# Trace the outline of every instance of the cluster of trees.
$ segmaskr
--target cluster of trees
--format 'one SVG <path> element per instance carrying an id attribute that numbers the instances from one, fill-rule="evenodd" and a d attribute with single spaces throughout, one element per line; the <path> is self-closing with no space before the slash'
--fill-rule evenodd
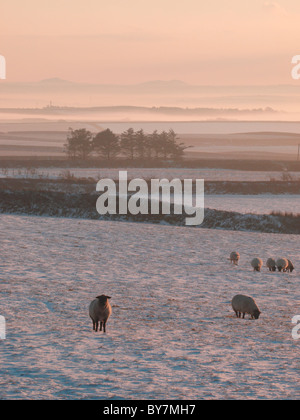
<path id="1" fill-rule="evenodd" d="M 164 131 L 159 134 L 156 129 L 152 134 L 146 134 L 143 130 L 135 131 L 130 128 L 119 136 L 113 133 L 109 128 L 94 135 L 89 131 L 85 129 L 78 129 L 76 130 L 70 129 L 65 146 L 65 151 L 70 159 L 80 159 L 85 160 L 92 156 L 97 156 L 102 159 L 111 160 L 121 156 L 132 160 L 141 159 L 173 159 L 177 160 L 182 158 L 185 147 L 183 143 L 179 143 L 176 133 L 171 128 L 168 132 Z"/>

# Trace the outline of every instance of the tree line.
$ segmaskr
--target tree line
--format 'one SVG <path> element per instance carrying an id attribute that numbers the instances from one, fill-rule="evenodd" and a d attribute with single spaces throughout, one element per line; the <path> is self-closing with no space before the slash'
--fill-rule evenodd
<path id="1" fill-rule="evenodd" d="M 159 132 L 156 129 L 152 134 L 147 134 L 142 130 L 135 131 L 131 128 L 125 131 L 121 135 L 117 135 L 108 129 L 95 134 L 86 129 L 80 129 L 74 130 L 70 128 L 68 133 L 67 142 L 64 146 L 64 150 L 69 159 L 78 159 L 85 160 L 93 156 L 106 160 L 111 160 L 122 157 L 132 160 L 155 159 L 171 159 L 178 160 L 182 159 L 184 151 L 187 147 L 182 143 L 180 143 L 176 133 L 172 130 Z"/>

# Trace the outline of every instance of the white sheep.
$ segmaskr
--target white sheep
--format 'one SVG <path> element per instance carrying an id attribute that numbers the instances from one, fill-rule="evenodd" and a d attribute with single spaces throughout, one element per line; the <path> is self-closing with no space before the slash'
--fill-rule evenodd
<path id="1" fill-rule="evenodd" d="M 267 259 L 266 265 L 269 269 L 269 271 L 271 271 L 275 272 L 276 270 L 276 261 L 272 258 L 268 258 L 268 261 Z"/>
<path id="2" fill-rule="evenodd" d="M 99 321 L 100 323 L 100 331 L 102 331 L 102 325 L 104 334 L 106 331 L 106 323 L 112 311 L 111 306 L 108 300 L 112 298 L 111 297 L 104 295 L 100 295 L 102 296 L 97 296 L 91 303 L 89 307 L 89 315 L 93 322 L 93 330 L 97 332 L 98 331 Z"/>
<path id="3" fill-rule="evenodd" d="M 258 271 L 259 273 L 261 270 L 262 265 L 263 267 L 263 261 L 259 258 L 254 258 L 251 263 L 252 267 L 253 267 L 254 271 Z"/>
<path id="4" fill-rule="evenodd" d="M 277 267 L 279 272 L 284 271 L 282 272 L 286 272 L 286 271 L 288 267 L 288 260 L 285 258 L 279 258 L 278 260 L 277 258 L 276 265 Z"/>
<path id="5" fill-rule="evenodd" d="M 238 318 L 241 318 L 242 313 L 243 315 L 243 319 L 245 318 L 245 314 L 247 313 L 251 315 L 251 319 L 258 319 L 261 313 L 258 307 L 253 298 L 247 296 L 241 295 L 236 295 L 232 300 L 232 307 L 235 313 Z"/>
<path id="6" fill-rule="evenodd" d="M 288 272 L 293 272 L 294 268 L 294 266 L 292 262 L 288 259 L 288 266 L 286 270 Z"/>
<path id="7" fill-rule="evenodd" d="M 240 259 L 240 255 L 239 253 L 235 251 L 236 252 L 231 252 L 229 260 L 230 260 L 232 264 L 238 265 L 238 263 Z"/>

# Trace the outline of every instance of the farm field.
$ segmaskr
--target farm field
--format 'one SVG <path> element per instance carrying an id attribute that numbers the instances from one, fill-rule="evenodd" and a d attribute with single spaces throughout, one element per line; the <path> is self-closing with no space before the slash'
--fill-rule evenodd
<path id="1" fill-rule="evenodd" d="M 2 162 L 2 169 L 0 163 L 0 178 L 42 178 L 53 179 L 66 178 L 66 176 L 73 176 L 76 178 L 94 178 L 96 182 L 102 178 L 110 178 L 116 180 L 119 178 L 119 171 L 127 171 L 128 175 L 128 179 L 141 178 L 148 180 L 153 178 L 158 179 L 166 178 L 171 179 L 177 178 L 182 179 L 203 179 L 207 181 L 234 181 L 238 182 L 249 181 L 281 181 L 286 174 L 293 180 L 300 180 L 300 172 L 268 171 L 249 171 L 226 169 L 213 169 L 209 168 L 201 169 L 177 168 L 126 168 L 122 167 L 116 168 L 104 168 L 100 167 L 90 168 L 85 168 L 71 167 L 66 169 L 65 167 L 51 167 L 51 163 L 48 167 L 38 168 L 40 167 L 24 168 L 6 168 Z"/>
<path id="2" fill-rule="evenodd" d="M 29 399 L 160 399 L 251 399 L 255 398 L 296 399 L 300 397 L 300 368 L 298 355 L 300 342 L 292 339 L 292 317 L 299 314 L 299 287 L 300 245 L 298 236 L 200 229 L 129 223 L 29 216 L 0 215 L 2 252 L 0 264 L 0 291 L 1 313 L 6 319 L 7 333 L 6 340 L 0 340 L 0 398 Z M 113 313 L 108 322 L 106 335 L 93 332 L 88 313 L 89 302 L 96 296 L 103 293 L 110 295 Z M 258 321 L 236 319 L 229 302 L 238 293 L 254 296 L 262 312 Z M 251 258 L 260 256 L 265 262 L 268 257 L 283 255 L 292 259 L 297 269 L 292 273 L 269 273 L 265 266 L 261 273 L 254 273 L 250 265 Z M 238 267 L 231 266 L 227 258 L 230 250 L 239 250 L 242 258 Z"/>

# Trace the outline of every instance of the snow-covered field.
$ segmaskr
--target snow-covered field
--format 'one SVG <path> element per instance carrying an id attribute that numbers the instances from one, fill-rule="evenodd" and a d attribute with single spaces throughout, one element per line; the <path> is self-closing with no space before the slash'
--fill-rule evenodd
<path id="1" fill-rule="evenodd" d="M 300 214 L 300 195 L 288 194 L 283 195 L 263 194 L 250 195 L 234 194 L 205 194 L 204 200 L 205 208 L 228 211 L 232 211 L 244 214 L 252 213 L 255 214 L 270 214 L 273 212 Z M 171 194 L 171 202 L 176 202 L 180 205 L 182 202 L 182 195 L 175 195 Z M 146 200 L 149 196 L 144 196 Z"/>
<path id="2" fill-rule="evenodd" d="M 119 171 L 127 171 L 128 175 L 128 179 L 136 178 L 149 179 L 160 179 L 164 178 L 171 179 L 177 178 L 184 179 L 204 179 L 207 181 L 261 181 L 282 180 L 283 176 L 283 171 L 244 171 L 228 169 L 210 169 L 166 168 L 88 168 L 71 168 L 66 170 L 65 168 L 53 168 L 48 168 L 35 169 L 17 168 L 0 169 L 0 178 L 14 177 L 15 178 L 44 178 L 55 179 L 63 177 L 68 173 L 73 175 L 78 178 L 93 178 L 98 181 L 103 178 L 119 179 Z M 300 172 L 289 172 L 288 175 L 294 180 L 300 180 Z"/>
<path id="3" fill-rule="evenodd" d="M 0 398 L 92 399 L 119 399 L 300 398 L 299 342 L 292 339 L 292 316 L 300 314 L 299 293 L 300 242 L 298 236 L 209 230 L 131 223 L 1 215 L 0 314 L 6 317 L 7 339 L 0 341 Z M 113 313 L 107 324 L 107 333 L 94 333 L 87 309 L 92 298 L 103 293 L 112 296 Z M 265 259 L 272 256 L 286 255 L 294 261 L 297 270 L 292 274 L 267 272 L 265 267 L 262 273 L 253 273 L 249 262 L 254 255 Z M 249 294 L 255 298 L 263 313 L 258 321 L 236 319 L 230 305 L 231 298 L 238 293 Z M 240 267 L 232 267 L 227 259 L 229 251 L 237 249 L 241 254 Z"/>
<path id="4" fill-rule="evenodd" d="M 232 146 L 226 145 L 222 146 L 220 145 L 211 147 L 211 145 L 203 146 L 195 146 L 189 151 L 193 152 L 220 153 L 241 153 L 246 152 L 253 153 L 257 153 L 258 157 L 262 153 L 277 154 L 281 155 L 283 159 L 285 155 L 297 156 L 298 149 L 298 145 L 294 145 L 284 146 L 285 145 L 280 146 L 258 145 L 252 146 L 254 145 L 236 145 Z"/>
<path id="5" fill-rule="evenodd" d="M 215 209 L 229 211 L 235 211 L 239 213 L 269 214 L 274 211 L 277 212 L 287 212 L 296 214 L 300 214 L 300 195 L 290 195 L 292 194 L 279 195 L 266 194 L 252 195 L 219 194 L 214 195 L 205 194 L 205 207 Z"/>

